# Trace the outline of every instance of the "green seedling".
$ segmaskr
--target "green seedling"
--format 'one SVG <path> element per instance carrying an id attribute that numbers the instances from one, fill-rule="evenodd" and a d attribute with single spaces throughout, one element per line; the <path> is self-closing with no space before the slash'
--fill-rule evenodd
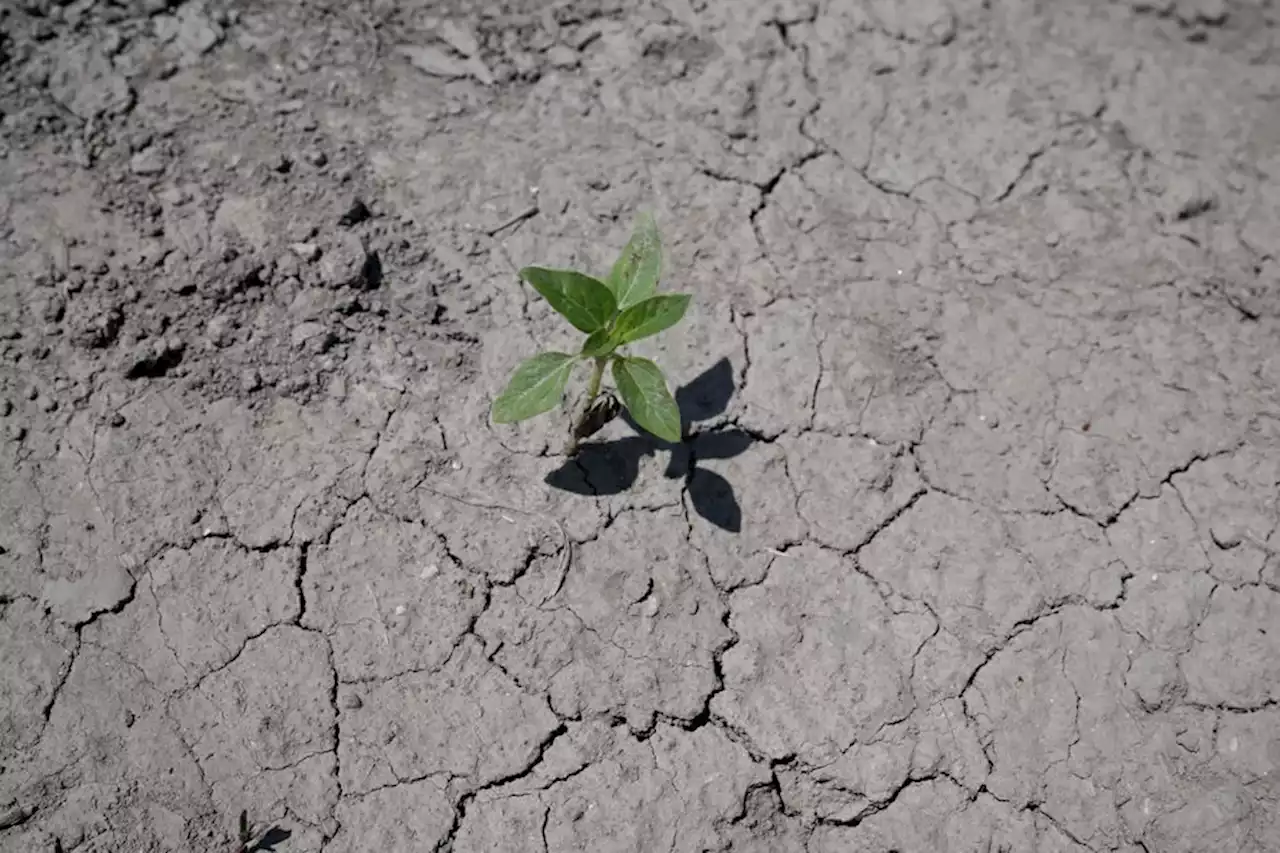
<path id="1" fill-rule="evenodd" d="M 670 328 L 683 320 L 691 298 L 688 294 L 658 294 L 657 289 L 662 272 L 662 243 L 655 221 L 650 214 L 638 216 L 629 241 L 604 281 L 577 271 L 526 267 L 518 273 L 560 314 L 586 337 L 578 353 L 542 352 L 519 364 L 502 394 L 493 401 L 491 415 L 495 424 L 511 424 L 548 412 L 560 404 L 571 375 L 580 364 L 591 365 L 585 401 L 570 426 L 569 456 L 577 452 L 578 442 L 603 428 L 625 407 L 637 425 L 657 437 L 674 444 L 681 440 L 681 417 L 662 370 L 651 360 L 624 354 L 620 348 Z M 610 368 L 617 395 L 601 388 L 606 367 Z"/>

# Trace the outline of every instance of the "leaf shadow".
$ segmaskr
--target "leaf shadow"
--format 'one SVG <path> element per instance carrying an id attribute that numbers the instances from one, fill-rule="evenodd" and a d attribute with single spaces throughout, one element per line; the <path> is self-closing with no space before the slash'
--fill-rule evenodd
<path id="1" fill-rule="evenodd" d="M 289 830 L 277 826 L 273 826 L 267 830 L 251 849 L 251 853 L 254 851 L 275 851 L 277 845 L 282 843 L 290 838 L 292 834 Z"/>
<path id="2" fill-rule="evenodd" d="M 742 512 L 731 484 L 716 472 L 697 468 L 697 460 L 732 458 L 746 451 L 757 440 L 745 431 L 733 428 L 696 434 L 681 444 L 665 442 L 642 431 L 624 410 L 622 417 L 636 434 L 608 441 L 585 443 L 580 447 L 577 455 L 547 475 L 544 481 L 554 488 L 580 495 L 597 497 L 621 494 L 631 488 L 638 479 L 640 460 L 663 449 L 670 453 L 670 460 L 663 475 L 670 479 L 684 479 L 695 511 L 711 524 L 732 533 L 741 532 Z M 689 436 L 692 424 L 716 417 L 726 411 L 735 389 L 732 363 L 725 357 L 674 393 L 681 416 L 682 433 Z"/>

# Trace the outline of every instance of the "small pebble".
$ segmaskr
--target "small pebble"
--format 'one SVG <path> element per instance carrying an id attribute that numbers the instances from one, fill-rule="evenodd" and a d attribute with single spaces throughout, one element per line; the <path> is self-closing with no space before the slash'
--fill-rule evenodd
<path id="1" fill-rule="evenodd" d="M 205 334 L 209 343 L 216 347 L 225 347 L 233 341 L 233 325 L 231 317 L 221 314 L 210 319 L 206 325 Z"/>
<path id="2" fill-rule="evenodd" d="M 321 256 L 319 270 L 322 281 L 331 289 L 339 289 L 343 287 L 366 288 L 372 281 L 370 274 L 374 269 L 373 261 L 362 241 L 354 234 L 347 233 L 338 235 L 336 239 L 326 247 Z"/>
<path id="3" fill-rule="evenodd" d="M 294 254 L 303 260 L 310 263 L 315 261 L 320 257 L 321 253 L 319 246 L 313 243 L 300 242 L 292 244 L 290 247 Z"/>
<path id="4" fill-rule="evenodd" d="M 300 347 L 305 346 L 311 340 L 325 335 L 328 330 L 324 324 L 314 321 L 306 321 L 295 326 L 292 331 L 291 336 L 291 342 L 296 347 Z"/>
<path id="5" fill-rule="evenodd" d="M 123 426 L 126 422 L 125 417 L 119 412 L 114 412 L 110 419 L 110 425 L 117 428 Z"/>
<path id="6" fill-rule="evenodd" d="M 17 424 L 8 424 L 6 428 L 6 435 L 9 440 L 19 442 L 23 440 L 27 434 L 26 428 Z"/>
<path id="7" fill-rule="evenodd" d="M 242 374 L 240 383 L 242 392 L 251 393 L 261 388 L 262 384 L 262 378 L 259 372 L 255 369 L 249 369 Z"/>
<path id="8" fill-rule="evenodd" d="M 360 697 L 354 693 L 349 692 L 344 694 L 342 702 L 342 707 L 349 710 L 355 710 L 361 708 L 363 703 Z"/>
<path id="9" fill-rule="evenodd" d="M 133 173 L 143 176 L 152 176 L 160 174 L 165 170 L 164 156 L 154 148 L 148 148 L 133 155 L 130 161 L 130 169 Z"/>
<path id="10" fill-rule="evenodd" d="M 327 155 L 322 150 L 314 149 L 309 151 L 304 155 L 307 162 L 311 165 L 318 168 L 324 166 L 328 161 Z"/>

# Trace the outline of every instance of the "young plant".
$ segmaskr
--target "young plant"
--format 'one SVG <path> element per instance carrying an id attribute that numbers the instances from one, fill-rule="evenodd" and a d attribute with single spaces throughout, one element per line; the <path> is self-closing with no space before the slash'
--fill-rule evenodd
<path id="1" fill-rule="evenodd" d="M 681 417 L 662 370 L 651 360 L 624 354 L 620 348 L 670 328 L 684 319 L 691 297 L 685 294 L 657 294 L 662 268 L 662 244 L 655 221 L 650 214 L 639 215 L 629 241 L 604 281 L 577 271 L 526 267 L 518 273 L 563 317 L 586 337 L 578 353 L 542 352 L 520 363 L 502 394 L 493 401 L 491 414 L 494 424 L 512 424 L 547 412 L 561 403 L 569 378 L 579 364 L 590 364 L 591 371 L 584 404 L 572 422 L 567 453 L 571 456 L 577 451 L 578 441 L 599 431 L 625 407 L 637 425 L 661 439 L 675 444 L 681 440 Z M 601 383 L 608 366 L 621 403 L 607 390 L 602 394 Z"/>

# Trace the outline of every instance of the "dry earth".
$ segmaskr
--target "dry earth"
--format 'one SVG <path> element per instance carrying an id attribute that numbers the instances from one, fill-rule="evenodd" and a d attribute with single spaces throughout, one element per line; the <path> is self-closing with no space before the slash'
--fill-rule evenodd
<path id="1" fill-rule="evenodd" d="M 731 851 L 915 853 L 1280 851 L 1280 4 L 1271 0 L 777 0 L 628 0 L 399 3 L 389 0 L 2 0 L 0 17 L 0 851 L 230 851 L 241 808 L 291 851 Z M 486 406 L 519 358 L 573 338 L 513 273 L 524 263 L 602 267 L 622 245 L 637 207 L 654 208 L 669 243 L 670 287 L 697 295 L 687 323 L 651 346 L 679 384 L 690 437 L 682 447 L 656 446 L 618 421 L 574 463 L 562 459 L 563 420 L 491 428 Z"/>

